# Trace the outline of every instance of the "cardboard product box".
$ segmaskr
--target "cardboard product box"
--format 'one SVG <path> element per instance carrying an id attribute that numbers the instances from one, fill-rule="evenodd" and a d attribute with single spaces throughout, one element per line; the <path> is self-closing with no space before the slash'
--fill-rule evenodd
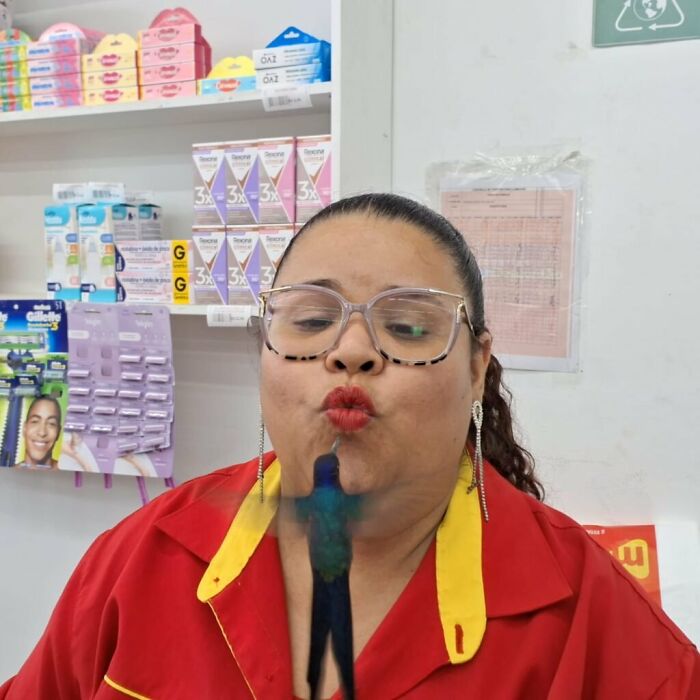
<path id="1" fill-rule="evenodd" d="M 257 224 L 260 219 L 260 179 L 258 149 L 258 141 L 232 141 L 224 145 L 224 163 L 226 182 L 226 226 L 252 225 Z"/>
<path id="2" fill-rule="evenodd" d="M 303 223 L 331 203 L 332 199 L 332 146 L 330 134 L 319 136 L 297 137 L 296 150 L 296 221 Z"/>
<path id="3" fill-rule="evenodd" d="M 192 145 L 194 192 L 194 226 L 224 226 L 226 222 L 226 186 L 225 143 L 204 143 Z"/>
<path id="4" fill-rule="evenodd" d="M 296 194 L 296 141 L 294 137 L 258 141 L 258 150 L 260 181 L 259 207 L 260 215 L 259 220 L 261 224 L 293 224 L 295 220 Z"/>
<path id="5" fill-rule="evenodd" d="M 191 80 L 193 81 L 171 82 L 152 85 L 141 85 L 141 98 L 144 100 L 153 100 L 174 99 L 182 97 L 192 97 L 197 95 L 197 80 Z"/>
<path id="6" fill-rule="evenodd" d="M 192 243 L 192 270 L 190 280 L 190 286 L 193 303 L 209 305 L 228 304 L 228 277 L 226 235 L 225 228 L 193 228 Z"/>
<path id="7" fill-rule="evenodd" d="M 68 92 L 52 93 L 41 93 L 36 95 L 32 95 L 31 100 L 33 109 L 48 108 L 59 108 L 79 106 L 83 104 L 83 92 L 78 90 Z"/>
<path id="8" fill-rule="evenodd" d="M 44 223 L 46 258 L 46 264 L 47 298 L 52 299 L 58 299 L 79 301 L 81 297 L 80 256 L 78 218 L 78 210 L 76 206 L 56 204 L 45 207 L 44 212 Z"/>
<path id="9" fill-rule="evenodd" d="M 135 86 L 120 88 L 110 88 L 86 90 L 84 94 L 85 105 L 95 105 L 114 104 L 127 103 L 139 100 L 139 88 Z"/>
<path id="10" fill-rule="evenodd" d="M 83 83 L 85 91 L 94 90 L 135 87 L 139 85 L 138 75 L 138 71 L 135 67 L 130 69 L 98 71 L 94 71 L 83 75 Z"/>
<path id="11" fill-rule="evenodd" d="M 51 76 L 29 79 L 30 93 L 33 95 L 41 95 L 61 93 L 74 93 L 82 90 L 82 75 L 78 73 L 76 74 Z"/>
<path id="12" fill-rule="evenodd" d="M 228 289 L 228 305 L 257 305 L 260 288 L 260 262 L 259 237 L 256 227 L 227 228 L 226 238 L 227 243 Z"/>
<path id="13" fill-rule="evenodd" d="M 283 255 L 295 234 L 295 228 L 291 226 L 282 226 L 278 227 L 259 227 L 257 231 L 259 240 L 260 292 L 271 288 L 274 278 Z"/>

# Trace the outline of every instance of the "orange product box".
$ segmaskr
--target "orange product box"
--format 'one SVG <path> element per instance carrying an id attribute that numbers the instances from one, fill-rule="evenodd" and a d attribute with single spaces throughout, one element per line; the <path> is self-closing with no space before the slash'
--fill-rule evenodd
<path id="1" fill-rule="evenodd" d="M 155 99 L 170 99 L 180 97 L 189 97 L 197 95 L 197 81 L 174 82 L 142 86 L 142 99 L 146 100 Z"/>
<path id="2" fill-rule="evenodd" d="M 139 88 L 135 86 L 121 88 L 115 87 L 87 90 L 84 92 L 85 104 L 90 106 L 126 103 L 139 100 Z"/>
<path id="3" fill-rule="evenodd" d="M 117 70 L 97 71 L 84 74 L 83 79 L 84 90 L 94 89 L 111 88 L 124 88 L 138 85 L 138 72 L 136 68 L 129 68 L 131 69 Z"/>

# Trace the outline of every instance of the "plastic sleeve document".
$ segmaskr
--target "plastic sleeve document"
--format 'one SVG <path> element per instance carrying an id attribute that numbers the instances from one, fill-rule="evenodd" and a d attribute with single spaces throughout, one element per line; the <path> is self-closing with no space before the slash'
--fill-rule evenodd
<path id="1" fill-rule="evenodd" d="M 572 312 L 575 307 L 575 260 L 580 178 L 567 175 L 553 184 L 551 177 L 526 176 L 504 180 L 488 179 L 466 181 L 460 177 L 445 177 L 440 182 L 440 200 L 442 213 L 461 231 L 476 257 L 483 274 L 487 325 L 494 336 L 494 351 L 505 366 L 518 369 L 573 371 L 577 366 L 577 326 Z"/>

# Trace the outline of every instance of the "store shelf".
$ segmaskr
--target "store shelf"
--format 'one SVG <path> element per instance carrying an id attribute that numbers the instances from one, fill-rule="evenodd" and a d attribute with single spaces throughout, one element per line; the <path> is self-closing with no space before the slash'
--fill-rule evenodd
<path id="1" fill-rule="evenodd" d="M 251 306 L 219 305 L 198 305 L 166 304 L 172 316 L 201 316 L 206 318 L 208 325 L 223 327 L 248 327 L 250 318 L 257 313 L 257 307 Z M 32 294 L 28 293 L 0 293 L 0 300 L 41 300 L 45 298 L 43 293 Z M 68 302 L 72 304 L 81 302 Z"/>
<path id="2" fill-rule="evenodd" d="M 0 114 L 0 139 L 25 135 L 66 133 L 98 129 L 119 129 L 166 124 L 183 124 L 278 116 L 284 111 L 265 111 L 260 90 L 226 95 L 214 95 L 156 101 L 143 101 L 114 105 L 52 109 L 42 109 Z M 306 114 L 315 113 L 330 113 L 331 83 L 315 83 L 307 86 L 312 105 L 299 111 Z"/>

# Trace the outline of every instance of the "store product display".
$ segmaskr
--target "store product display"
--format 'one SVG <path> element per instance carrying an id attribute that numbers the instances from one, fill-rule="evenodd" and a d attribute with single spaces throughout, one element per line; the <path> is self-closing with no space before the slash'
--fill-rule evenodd
<path id="1" fill-rule="evenodd" d="M 253 51 L 253 57 L 239 56 L 222 58 L 212 69 L 212 49 L 204 36 L 201 23 L 188 9 L 180 7 L 162 10 L 147 28 L 138 32 L 138 39 L 124 33 L 114 34 L 84 28 L 72 23 L 58 23 L 47 28 L 35 43 L 26 33 L 8 28 L 11 5 L 0 2 L 0 110 L 4 111 L 98 105 L 248 91 L 287 84 L 304 84 L 329 81 L 331 77 L 331 45 L 291 25 L 262 49 Z"/>
<path id="2" fill-rule="evenodd" d="M 166 308 L 152 305 L 81 304 L 72 306 L 68 314 L 69 342 L 68 398 L 63 443 L 58 465 L 63 470 L 168 478 L 172 476 L 173 464 L 174 376 L 169 312 Z"/>
<path id="3" fill-rule="evenodd" d="M 67 369 L 68 349 L 66 309 L 63 301 L 0 300 L 0 467 L 22 466 L 40 469 L 56 468 L 61 446 L 61 424 L 67 408 Z"/>
<path id="4" fill-rule="evenodd" d="M 193 14 L 184 8 L 179 7 L 162 11 L 153 21 L 147 30 L 139 32 L 139 83 L 141 87 L 141 99 L 168 99 L 176 97 L 189 97 L 197 94 L 197 81 L 205 77 L 211 71 L 212 61 L 211 47 L 203 36 L 201 24 Z"/>
<path id="5" fill-rule="evenodd" d="M 54 204 L 46 206 L 44 210 L 47 292 L 49 298 L 71 301 L 117 302 L 116 257 L 115 243 L 123 241 L 137 242 L 158 240 L 162 237 L 161 208 L 153 202 L 153 194 L 149 192 L 127 192 L 123 183 L 56 183 L 53 188 Z"/>
<path id="6" fill-rule="evenodd" d="M 303 84 L 329 81 L 331 77 L 331 45 L 291 25 L 270 42 L 265 49 L 253 50 L 253 59 L 256 70 L 257 88 L 261 90 L 265 88 L 282 84 Z"/>

